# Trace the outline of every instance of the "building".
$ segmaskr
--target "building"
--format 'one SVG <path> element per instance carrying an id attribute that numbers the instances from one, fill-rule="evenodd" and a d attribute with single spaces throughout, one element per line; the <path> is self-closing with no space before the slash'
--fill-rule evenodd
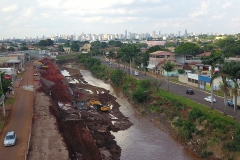
<path id="1" fill-rule="evenodd" d="M 183 65 L 179 63 L 176 62 L 175 59 L 176 54 L 170 52 L 164 51 L 156 51 L 154 52 L 149 54 L 149 63 L 147 67 L 150 70 L 154 73 L 156 74 L 160 74 L 166 76 L 167 76 L 167 72 L 162 69 L 162 67 L 167 61 L 171 61 L 175 66 L 175 70 L 173 72 L 169 73 L 168 72 L 169 76 L 177 76 L 178 74 L 177 70 L 182 68 Z"/>
<path id="2" fill-rule="evenodd" d="M 71 47 L 63 47 L 63 48 L 65 52 L 65 53 L 69 54 L 71 51 Z"/>
<path id="3" fill-rule="evenodd" d="M 142 41 L 142 43 L 144 43 L 148 44 L 148 47 L 152 47 L 158 45 L 164 46 L 166 42 L 167 41 Z"/>

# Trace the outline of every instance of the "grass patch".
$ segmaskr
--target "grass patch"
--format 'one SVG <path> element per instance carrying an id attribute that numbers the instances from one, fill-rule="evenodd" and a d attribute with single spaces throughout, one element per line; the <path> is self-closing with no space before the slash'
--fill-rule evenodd
<path id="1" fill-rule="evenodd" d="M 189 99 L 178 95 L 173 93 L 168 92 L 162 89 L 161 88 L 160 92 L 156 93 L 157 96 L 164 97 L 168 99 L 172 99 L 170 98 L 174 97 L 184 104 L 191 108 L 195 107 L 201 110 L 205 116 L 209 119 L 216 118 L 216 119 L 220 119 L 226 123 L 232 125 L 237 124 L 239 123 L 232 118 L 228 116 L 224 115 L 218 111 L 212 109 L 204 105 L 200 104 L 197 103 L 192 100 Z"/>
<path id="2" fill-rule="evenodd" d="M 2 130 L 4 123 L 0 123 L 0 130 Z"/>
<path id="3" fill-rule="evenodd" d="M 179 83 L 178 78 L 179 77 L 169 77 L 169 81 L 172 82 L 174 82 Z"/>
<path id="4" fill-rule="evenodd" d="M 7 100 L 7 104 L 11 105 L 12 104 L 13 104 L 15 99 L 13 98 L 8 98 Z"/>
<path id="5" fill-rule="evenodd" d="M 150 110 L 152 113 L 159 112 L 160 110 L 159 106 L 152 106 L 151 105 Z"/>

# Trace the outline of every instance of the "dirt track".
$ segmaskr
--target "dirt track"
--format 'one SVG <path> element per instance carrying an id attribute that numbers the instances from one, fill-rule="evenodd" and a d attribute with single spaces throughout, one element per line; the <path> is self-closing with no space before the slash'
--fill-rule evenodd
<path id="1" fill-rule="evenodd" d="M 0 159 L 3 160 L 16 160 L 14 159 L 20 160 L 25 159 L 25 154 L 27 153 L 28 145 L 29 134 L 31 129 L 32 114 L 33 98 L 33 93 L 34 92 L 25 90 L 21 87 L 28 85 L 32 85 L 33 79 L 33 71 L 32 66 L 29 62 L 25 67 L 25 71 L 23 74 L 22 79 L 19 85 L 20 86 L 15 86 L 14 90 L 15 94 L 15 99 L 14 103 L 11 107 L 7 108 L 7 113 L 10 111 L 8 118 L 3 129 L 1 133 L 0 140 L 1 140 L 0 151 Z M 5 136 L 7 132 L 12 130 L 16 132 L 17 138 L 16 145 L 11 147 L 3 147 L 3 141 Z M 2 116 L 2 112 L 0 112 L 0 117 Z"/>
<path id="2" fill-rule="evenodd" d="M 70 159 L 96 160 L 101 159 L 109 159 L 116 160 L 120 159 L 121 149 L 114 140 L 114 136 L 111 135 L 110 130 L 115 132 L 129 128 L 132 125 L 128 118 L 123 116 L 119 110 L 119 105 L 116 101 L 116 98 L 109 94 L 107 90 L 89 85 L 83 80 L 79 70 L 79 65 L 75 68 L 68 68 L 63 65 L 57 66 L 49 60 L 45 59 L 42 61 L 49 66 L 49 69 L 40 69 L 38 70 L 41 75 L 40 81 L 43 89 L 39 89 L 36 98 L 37 103 L 41 104 L 41 101 L 46 101 L 46 99 L 38 101 L 39 97 L 44 96 L 43 93 L 50 98 L 51 103 L 47 104 L 51 113 L 56 117 L 56 128 L 58 128 L 65 142 L 69 155 Z M 110 112 L 100 112 L 95 109 L 87 110 L 84 109 L 80 110 L 79 107 L 80 103 L 84 104 L 93 98 L 97 99 L 104 105 L 110 104 L 112 108 Z M 30 151 L 29 156 L 34 155 L 34 146 L 39 146 L 41 143 L 42 149 L 48 154 L 50 149 L 53 155 L 58 154 L 59 150 L 51 150 L 48 143 L 42 143 L 39 141 L 32 141 L 32 151 Z M 70 83 L 60 74 L 58 66 L 60 70 L 66 70 L 70 73 L 71 77 L 69 81 L 76 79 L 79 83 Z M 54 123 L 53 118 L 47 118 L 49 119 L 43 123 Z M 43 113 L 49 116 L 46 107 Z M 55 132 L 52 125 L 49 132 Z M 38 132 L 42 129 L 36 128 L 34 132 Z M 61 152 L 64 156 L 64 148 L 62 148 Z M 38 121 L 38 116 L 35 116 L 36 121 Z M 38 127 L 43 127 L 45 126 L 38 125 Z M 37 137 L 37 133 L 33 134 Z M 59 144 L 60 142 L 55 143 Z"/>
<path id="3" fill-rule="evenodd" d="M 58 129 L 55 124 L 56 124 L 56 120 L 54 116 L 49 112 L 49 106 L 51 106 L 50 99 L 42 92 L 36 92 L 35 98 L 34 111 L 32 129 L 32 135 L 31 139 L 29 155 L 28 156 L 28 160 L 32 160 L 41 159 L 50 160 L 54 159 L 63 160 L 67 160 L 68 158 L 68 152 L 65 144 L 61 135 L 60 133 L 59 135 Z"/>

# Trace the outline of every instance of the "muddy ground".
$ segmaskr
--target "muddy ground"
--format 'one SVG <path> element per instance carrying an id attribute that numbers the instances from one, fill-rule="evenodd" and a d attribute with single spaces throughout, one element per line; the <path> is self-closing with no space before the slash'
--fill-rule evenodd
<path id="1" fill-rule="evenodd" d="M 36 69 L 40 77 L 41 86 L 38 90 L 39 94 L 43 93 L 50 98 L 48 106 L 50 111 L 56 118 L 56 127 L 60 132 L 65 142 L 68 153 L 69 159 L 96 160 L 100 159 L 107 160 L 116 160 L 120 159 L 121 149 L 116 143 L 113 136 L 110 131 L 116 132 L 120 130 L 128 129 L 132 124 L 119 110 L 119 105 L 116 101 L 116 98 L 109 94 L 109 91 L 104 89 L 89 85 L 82 77 L 79 70 L 80 66 L 71 62 L 72 67 L 68 69 L 67 64 L 58 65 L 58 66 L 47 59 L 43 59 L 42 62 L 48 66 L 48 69 Z M 87 110 L 87 102 L 92 98 L 99 100 L 104 105 L 111 105 L 111 110 L 107 112 L 97 111 L 97 109 L 93 107 L 89 110 Z M 67 70 L 71 76 L 66 78 L 62 76 L 61 71 L 63 70 Z M 73 80 L 80 83 L 68 83 Z M 52 119 L 48 123 L 55 123 Z M 42 96 L 36 96 L 37 99 Z M 41 101 L 37 102 L 41 104 Z"/>

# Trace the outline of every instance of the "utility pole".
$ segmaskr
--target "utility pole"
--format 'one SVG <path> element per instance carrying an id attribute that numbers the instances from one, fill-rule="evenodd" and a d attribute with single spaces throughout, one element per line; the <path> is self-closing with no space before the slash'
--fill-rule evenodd
<path id="1" fill-rule="evenodd" d="M 2 79 L 1 81 L 2 77 L 1 79 L 2 76 L 0 75 L 1 76 L 0 79 L 0 84 L 2 93 L 3 93 L 0 99 L 2 103 L 3 107 L 3 115 L 6 116 L 4 102 L 4 98 L 5 98 L 2 87 Z"/>

